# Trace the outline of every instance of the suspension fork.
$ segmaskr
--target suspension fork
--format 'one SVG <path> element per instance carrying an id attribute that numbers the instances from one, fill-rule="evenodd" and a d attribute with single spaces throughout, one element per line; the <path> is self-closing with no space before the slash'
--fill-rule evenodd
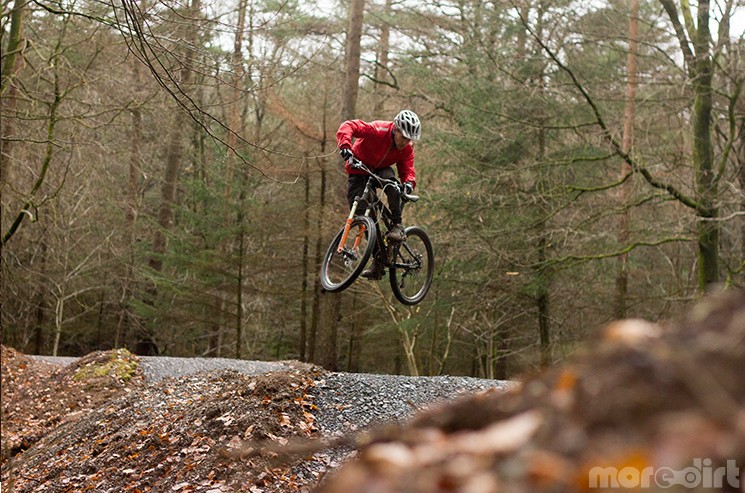
<path id="1" fill-rule="evenodd" d="M 337 253 L 341 253 L 346 242 L 354 219 L 359 202 L 359 198 L 355 198 L 351 208 L 350 213 L 346 221 L 342 237 L 337 248 Z M 366 227 L 363 223 L 355 239 L 353 246 L 353 251 L 358 249 L 365 231 Z M 369 217 L 370 212 L 370 208 L 368 208 L 364 215 Z"/>

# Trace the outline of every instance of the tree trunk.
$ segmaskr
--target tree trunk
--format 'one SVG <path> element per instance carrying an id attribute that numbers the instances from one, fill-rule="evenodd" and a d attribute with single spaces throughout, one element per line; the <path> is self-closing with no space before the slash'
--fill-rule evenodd
<path id="1" fill-rule="evenodd" d="M 633 127 L 635 112 L 635 98 L 637 83 L 638 18 L 639 12 L 639 0 L 631 0 L 629 26 L 629 50 L 627 56 L 627 80 L 623 132 L 622 149 L 624 153 L 630 154 L 633 142 Z M 618 258 L 618 269 L 616 277 L 616 283 L 617 291 L 616 295 L 615 318 L 621 319 L 626 317 L 628 290 L 628 253 L 622 253 Z M 618 242 L 622 249 L 627 244 L 630 238 L 629 229 L 629 213 L 625 205 L 628 192 L 628 183 L 623 183 L 619 188 L 619 205 L 621 209 L 619 221 Z M 621 163 L 620 174 L 621 178 L 631 172 L 631 167 L 625 161 Z"/>
<path id="2" fill-rule="evenodd" d="M 51 355 L 55 357 L 58 356 L 59 345 L 61 338 L 62 328 L 64 313 L 65 295 L 63 290 L 59 296 L 56 302 L 55 307 L 55 330 L 53 342 L 53 346 Z"/>
<path id="3" fill-rule="evenodd" d="M 114 343 L 114 347 L 119 347 L 126 334 L 131 330 L 131 320 L 133 316 L 130 310 L 134 279 L 134 256 L 136 238 L 135 227 L 139 209 L 139 178 L 141 174 L 142 118 L 140 107 L 134 107 L 131 112 L 132 121 L 130 140 L 130 155 L 127 204 L 125 210 L 126 228 L 126 240 L 128 244 L 129 257 L 124 267 L 125 271 L 122 283 L 122 293 L 119 305 L 120 311 Z M 133 71 L 135 81 L 139 81 L 139 62 L 135 61 Z"/>
<path id="4" fill-rule="evenodd" d="M 237 254 L 238 264 L 238 270 L 236 282 L 236 315 L 235 319 L 236 339 L 235 359 L 241 359 L 242 355 L 243 323 L 243 294 L 244 272 L 243 267 L 246 255 L 245 248 L 244 214 L 243 209 L 245 205 L 246 189 L 247 184 L 243 183 L 240 193 L 240 198 L 236 220 L 238 232 L 237 245 L 238 250 Z"/>
<path id="5" fill-rule="evenodd" d="M 698 244 L 698 290 L 703 293 L 719 281 L 719 224 L 717 220 L 718 214 L 718 185 L 713 163 L 713 153 L 711 129 L 713 65 L 711 49 L 712 39 L 710 29 L 710 0 L 701 0 L 698 4 L 697 27 L 681 24 L 675 4 L 673 0 L 660 0 L 675 29 L 688 70 L 688 75 L 692 82 L 694 97 L 692 118 L 693 126 L 693 165 L 695 172 L 695 185 L 698 203 L 696 210 L 698 218 L 697 226 Z M 683 2 L 684 16 L 689 7 L 687 2 Z M 693 40 L 691 46 L 688 40 Z"/>
<path id="6" fill-rule="evenodd" d="M 528 32 L 526 26 L 522 26 L 522 28 L 518 30 L 517 35 L 517 47 L 516 51 L 518 60 L 524 63 L 527 53 L 527 46 Z M 526 3 L 520 7 L 520 15 L 521 19 L 527 20 L 529 18 L 530 10 L 530 6 Z"/>
<path id="7" fill-rule="evenodd" d="M 319 197 L 317 224 L 317 236 L 315 248 L 315 260 L 316 272 L 320 271 L 322 260 L 324 254 L 323 235 L 323 217 L 325 213 L 326 199 L 326 170 L 323 160 L 319 159 L 318 163 L 321 171 Z M 321 292 L 320 280 L 319 276 L 315 276 L 314 296 L 313 300 L 310 331 L 308 335 L 308 346 L 307 351 L 308 357 L 308 361 L 316 362 L 316 351 L 317 335 L 319 328 L 321 305 L 321 297 L 329 295 Z"/>
<path id="8" fill-rule="evenodd" d="M 13 131 L 11 114 L 16 105 L 16 86 L 13 80 L 22 67 L 23 51 L 25 44 L 23 37 L 23 26 L 27 2 L 22 0 L 16 3 L 11 13 L 11 22 L 7 45 L 2 55 L 5 59 L 0 72 L 0 101 L 4 111 L 10 117 L 0 119 L 0 160 L 3 164 L 0 168 L 0 190 L 5 190 L 5 183 L 11 183 L 12 179 L 8 176 L 12 145 L 9 139 Z M 0 269 L 0 288 L 2 288 L 2 277 L 5 269 Z M 2 252 L 2 245 L 7 241 L 3 239 L 0 249 L 0 255 Z"/>
<path id="9" fill-rule="evenodd" d="M 331 371 L 338 370 L 338 329 L 342 311 L 343 295 L 338 293 L 321 293 L 320 277 L 316 275 L 315 290 L 316 296 L 313 303 L 313 313 L 311 323 L 311 328 L 308 340 L 309 344 L 308 352 L 309 360 Z M 318 223 L 318 238 L 316 244 L 316 273 L 320 269 L 326 245 L 325 240 L 329 240 L 323 234 L 324 217 L 328 204 L 327 194 L 328 182 L 328 174 L 322 160 L 318 160 L 321 166 L 321 184 Z M 321 154 L 324 147 L 322 144 Z"/>
<path id="10" fill-rule="evenodd" d="M 537 273 L 538 277 L 537 281 L 538 289 L 536 304 L 538 314 L 539 336 L 541 360 L 541 368 L 547 368 L 552 364 L 550 322 L 550 309 L 549 274 L 547 269 L 543 268 Z M 546 259 L 546 240 L 543 236 L 539 241 L 538 251 L 539 257 L 539 263 L 544 263 Z"/>
<path id="11" fill-rule="evenodd" d="M 33 354 L 42 354 L 43 348 L 43 327 L 45 322 L 46 296 L 47 291 L 44 287 L 40 287 L 37 297 L 36 308 L 36 314 L 34 324 L 34 345 Z M 42 275 L 46 275 L 47 256 L 48 244 L 45 237 L 42 235 L 40 249 L 40 263 L 39 270 Z"/>
<path id="12" fill-rule="evenodd" d="M 243 57 L 243 35 L 246 23 L 247 0 L 238 0 L 238 16 L 232 61 L 234 97 L 230 104 L 230 128 L 228 136 L 228 145 L 226 187 L 226 199 L 230 199 L 231 184 L 233 177 L 233 171 L 237 164 L 236 159 L 238 136 L 243 106 L 241 102 L 243 101 L 241 85 L 244 76 Z M 236 340 L 235 358 L 240 359 L 242 350 L 243 302 L 243 277 L 244 271 L 243 266 L 245 254 L 245 239 L 244 210 L 246 194 L 247 180 L 246 173 L 241 173 L 240 188 L 235 221 L 238 235 L 236 239 L 237 274 L 236 291 L 235 295 L 236 311 L 234 322 L 235 326 Z"/>
<path id="13" fill-rule="evenodd" d="M 375 98 L 374 113 L 378 117 L 384 113 L 384 104 L 386 99 L 388 75 L 388 64 L 390 44 L 390 26 L 387 20 L 391 13 L 392 0 L 386 0 L 383 15 L 384 19 L 381 25 L 380 38 L 375 69 L 375 79 L 376 83 L 374 87 Z"/>
<path id="14" fill-rule="evenodd" d="M 165 171 L 161 185 L 161 198 L 157 216 L 158 228 L 155 233 L 152 250 L 153 254 L 149 261 L 150 267 L 157 272 L 162 271 L 163 259 L 167 245 L 166 233 L 173 226 L 173 208 L 175 204 L 176 189 L 182 155 L 180 151 L 183 147 L 182 136 L 182 128 L 185 123 L 185 114 L 179 110 L 176 115 L 174 124 L 170 134 Z"/>
<path id="15" fill-rule="evenodd" d="M 320 272 L 322 258 L 325 252 L 325 246 L 324 241 L 328 241 L 325 235 L 324 224 L 324 217 L 326 210 L 327 173 L 325 159 L 317 157 L 316 161 L 320 171 L 319 200 L 317 211 L 315 254 L 313 263 L 316 273 Z M 325 296 L 321 289 L 320 276 L 316 274 L 314 284 L 311 314 L 310 327 L 308 331 L 306 344 L 303 349 L 306 355 L 305 361 L 316 362 L 316 346 L 319 327 L 322 300 Z M 324 93 L 323 111 L 321 121 L 320 154 L 322 155 L 326 152 L 327 144 L 327 126 L 328 108 L 327 93 Z"/>
<path id="16" fill-rule="evenodd" d="M 321 319 L 326 321 L 324 325 L 318 333 L 316 355 L 314 362 L 329 371 L 338 371 L 338 328 L 342 315 L 342 302 L 343 298 L 341 293 L 326 293 L 324 296 L 323 306 L 324 308 L 323 312 L 326 316 Z"/>
<path id="17" fill-rule="evenodd" d="M 3 55 L 5 59 L 1 69 L 0 90 L 0 96 L 5 96 L 7 91 L 13 87 L 12 79 L 19 70 L 23 56 L 23 52 L 25 45 L 23 34 L 24 19 L 28 2 L 22 0 L 15 3 L 10 15 L 11 19 L 7 45 Z"/>
<path id="18" fill-rule="evenodd" d="M 356 317 L 347 317 L 350 321 L 349 351 L 348 358 L 347 371 L 350 372 L 356 373 L 360 371 L 360 361 L 362 349 L 362 340 L 364 332 L 364 328 L 359 322 Z M 358 300 L 355 294 L 352 305 L 351 313 L 356 313 Z"/>
<path id="19" fill-rule="evenodd" d="M 157 215 L 158 228 L 155 232 L 152 249 L 152 253 L 149 263 L 150 267 L 157 272 L 162 272 L 163 256 L 166 252 L 167 242 L 165 232 L 171 229 L 173 221 L 173 207 L 175 203 L 175 193 L 181 158 L 181 127 L 184 122 L 183 114 L 179 112 L 176 116 L 176 122 L 169 138 L 169 144 L 165 171 L 161 186 L 161 200 Z"/>
<path id="20" fill-rule="evenodd" d="M 745 190 L 745 117 L 740 119 L 739 134 L 738 140 L 740 149 L 737 153 L 736 163 L 739 165 L 739 175 L 738 175 L 741 194 L 741 202 L 740 210 L 745 212 L 745 193 L 741 193 Z M 745 218 L 740 218 L 740 229 L 741 259 L 745 259 Z M 741 285 L 745 285 L 745 265 L 741 264 Z"/>
<path id="21" fill-rule="evenodd" d="M 507 379 L 507 372 L 508 368 L 507 363 L 507 355 L 509 350 L 507 337 L 505 333 L 507 331 L 503 328 L 498 332 L 497 360 L 496 358 L 494 378 L 501 380 Z"/>
<path id="22" fill-rule="evenodd" d="M 416 356 L 415 349 L 417 341 L 417 333 L 415 332 L 411 335 L 399 325 L 398 330 L 402 349 L 403 349 L 406 360 L 408 372 L 410 376 L 420 376 L 419 368 Z"/>
<path id="23" fill-rule="evenodd" d="M 214 309 L 210 310 L 213 322 L 208 325 L 207 349 L 204 354 L 207 356 L 215 357 L 219 357 L 222 340 L 221 324 L 216 320 L 220 320 L 222 305 L 218 303 L 219 309 Z"/>
<path id="24" fill-rule="evenodd" d="M 310 233 L 310 212 L 311 208 L 310 199 L 310 179 L 309 168 L 306 163 L 304 171 L 304 203 L 303 226 L 302 274 L 301 285 L 301 305 L 300 324 L 299 343 L 298 352 L 300 361 L 306 361 L 307 330 L 308 302 L 308 298 L 309 292 L 308 287 L 309 265 L 310 259 L 309 255 Z"/>
<path id="25" fill-rule="evenodd" d="M 356 113 L 356 103 L 358 92 L 360 69 L 361 45 L 361 39 L 363 22 L 364 0 L 352 0 L 349 9 L 349 21 L 346 39 L 346 67 L 342 109 L 341 120 L 348 120 L 354 118 Z"/>
<path id="26" fill-rule="evenodd" d="M 717 221 L 718 211 L 717 201 L 718 190 L 713 163 L 713 154 L 711 128 L 712 100 L 712 86 L 713 72 L 711 56 L 711 35 L 709 25 L 709 0 L 700 0 L 698 8 L 698 26 L 694 35 L 695 63 L 695 76 L 693 80 L 694 97 L 693 114 L 694 135 L 693 158 L 697 181 L 697 190 L 703 209 L 698 225 L 699 251 L 699 290 L 704 291 L 719 281 L 719 225 Z"/>
<path id="27" fill-rule="evenodd" d="M 161 197 L 157 217 L 158 226 L 155 231 L 149 265 L 156 273 L 161 273 L 163 265 L 163 258 L 166 252 L 167 244 L 166 232 L 170 230 L 173 225 L 173 209 L 175 205 L 177 181 L 179 176 L 183 144 L 183 130 L 186 124 L 186 113 L 182 110 L 177 110 L 168 141 L 168 148 L 166 162 L 166 167 L 161 185 Z M 136 352 L 140 354 L 155 354 L 159 352 L 155 338 L 155 327 L 150 323 L 139 331 Z M 187 51 L 181 73 L 181 87 L 188 87 L 190 81 L 193 61 L 193 55 L 191 51 Z M 158 289 L 157 284 L 153 283 L 150 287 L 146 302 L 152 306 L 157 303 Z M 190 9 L 191 14 L 199 12 L 200 0 L 193 0 Z M 189 32 L 190 42 L 194 43 L 196 39 L 196 25 Z"/>
<path id="28" fill-rule="evenodd" d="M 242 96 L 241 85 L 244 74 L 242 49 L 243 43 L 243 33 L 245 29 L 245 21 L 247 6 L 247 0 L 239 0 L 238 5 L 238 15 L 234 45 L 234 50 L 231 57 L 232 72 L 232 95 L 231 99 L 228 103 L 229 107 L 228 109 L 229 113 L 228 117 L 229 125 L 227 138 L 226 171 L 226 186 L 225 195 L 228 199 L 231 195 L 233 171 L 236 165 L 236 157 L 239 127 L 240 127 L 241 104 Z"/>
<path id="29" fill-rule="evenodd" d="M 536 305 L 538 317 L 541 368 L 547 368 L 552 364 L 550 322 L 550 290 L 551 272 L 545 265 L 548 255 L 547 225 L 544 217 L 539 217 L 537 253 L 539 267 L 536 273 L 537 279 L 536 283 L 537 289 Z M 538 148 L 537 163 L 544 163 L 546 156 L 546 118 L 542 108 L 537 108 L 536 112 L 538 128 Z M 548 186 L 546 172 L 542 165 L 538 171 L 537 186 L 540 196 L 545 196 Z M 542 2 L 538 8 L 536 36 L 541 40 L 543 31 L 543 20 L 544 8 Z M 536 76 L 540 102 L 545 94 L 545 77 L 542 69 Z M 545 214 L 540 208 L 537 213 L 541 216 Z"/>

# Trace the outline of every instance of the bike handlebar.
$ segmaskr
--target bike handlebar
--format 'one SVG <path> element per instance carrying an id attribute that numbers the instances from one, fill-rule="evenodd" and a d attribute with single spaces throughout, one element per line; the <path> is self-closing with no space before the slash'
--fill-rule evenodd
<path id="1" fill-rule="evenodd" d="M 415 202 L 419 200 L 419 196 L 417 195 L 405 193 L 403 185 L 395 179 L 386 179 L 379 176 L 374 173 L 360 160 L 355 157 L 351 157 L 348 162 L 352 168 L 364 171 L 364 172 L 377 180 L 383 187 L 386 185 L 393 186 L 397 189 L 404 200 L 410 202 Z"/>

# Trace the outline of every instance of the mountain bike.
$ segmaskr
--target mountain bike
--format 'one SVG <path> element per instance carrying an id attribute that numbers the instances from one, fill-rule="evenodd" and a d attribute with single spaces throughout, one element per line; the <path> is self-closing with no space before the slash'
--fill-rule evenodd
<path id="1" fill-rule="evenodd" d="M 379 177 L 360 161 L 354 158 L 349 162 L 354 168 L 364 171 L 369 177 L 362 195 L 355 197 L 345 224 L 330 244 L 322 262 L 320 278 L 323 289 L 329 292 L 340 292 L 350 287 L 363 271 L 371 257 L 377 258 L 388 270 L 391 289 L 396 298 L 405 305 L 415 305 L 423 300 L 430 288 L 434 272 L 434 252 L 431 240 L 424 229 L 413 225 L 404 229 L 405 239 L 399 242 L 389 239 L 387 232 L 394 226 L 390 210 L 379 198 L 376 188 L 396 187 L 403 203 L 419 201 L 418 195 L 407 194 L 398 181 Z M 360 203 L 370 204 L 363 213 L 357 214 Z"/>

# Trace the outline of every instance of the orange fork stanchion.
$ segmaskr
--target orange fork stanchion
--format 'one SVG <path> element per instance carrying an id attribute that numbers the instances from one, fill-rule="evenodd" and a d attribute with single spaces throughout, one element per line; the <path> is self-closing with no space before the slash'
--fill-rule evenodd
<path id="1" fill-rule="evenodd" d="M 341 253 L 346 242 L 350 230 L 351 228 L 352 220 L 351 218 L 346 221 L 346 222 L 343 234 L 341 239 L 337 248 L 337 253 Z"/>
<path id="2" fill-rule="evenodd" d="M 359 250 L 359 246 L 366 230 L 366 226 L 364 224 L 362 225 L 361 225 L 359 233 L 358 233 L 353 246 L 353 250 L 357 251 Z"/>
<path id="3" fill-rule="evenodd" d="M 356 210 L 358 203 L 357 199 L 353 203 L 351 210 L 345 225 L 344 231 L 340 240 L 339 244 L 337 248 L 337 253 L 341 253 L 346 242 L 353 220 Z M 357 246 L 359 242 L 359 238 L 355 243 L 355 246 Z"/>

